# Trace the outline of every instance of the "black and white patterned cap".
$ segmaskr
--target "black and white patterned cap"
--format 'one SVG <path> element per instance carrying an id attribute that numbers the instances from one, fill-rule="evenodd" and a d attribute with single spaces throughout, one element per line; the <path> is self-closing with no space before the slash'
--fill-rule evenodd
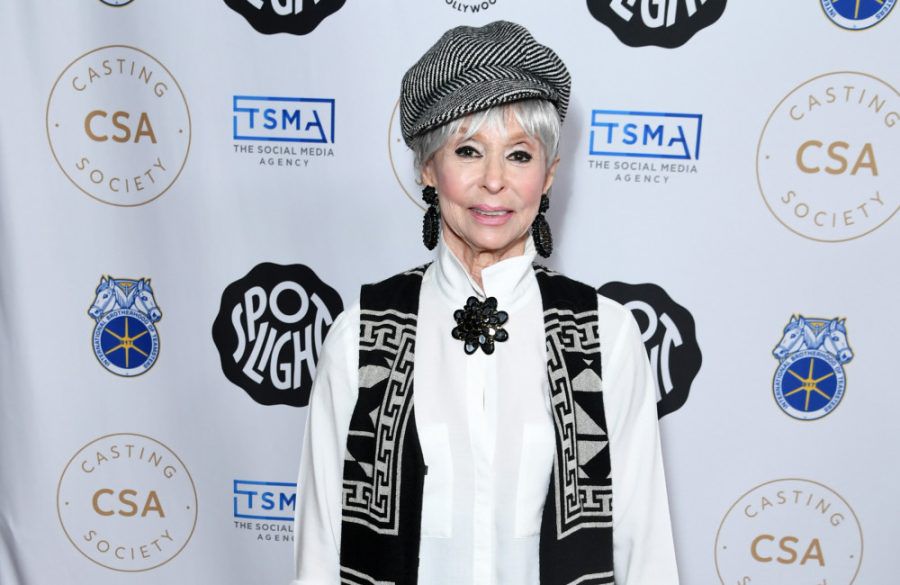
<path id="1" fill-rule="evenodd" d="M 403 138 L 409 146 L 412 138 L 468 114 L 511 102 L 531 98 L 543 98 L 554 104 L 562 121 L 565 116 L 570 95 L 571 78 L 564 64 L 553 50 L 536 42 L 527 29 L 520 25 L 505 21 L 497 21 L 479 28 L 462 26 L 449 30 L 405 74 L 401 84 L 400 113 Z"/>

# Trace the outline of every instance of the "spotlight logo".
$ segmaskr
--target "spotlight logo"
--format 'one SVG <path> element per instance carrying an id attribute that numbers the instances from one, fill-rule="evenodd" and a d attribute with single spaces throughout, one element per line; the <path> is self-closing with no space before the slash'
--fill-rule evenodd
<path id="1" fill-rule="evenodd" d="M 419 182 L 414 169 L 414 153 L 403 140 L 400 122 L 399 105 L 399 100 L 395 105 L 390 118 L 388 133 L 388 155 L 393 173 L 400 187 L 409 200 L 425 211 L 425 206 L 421 198 L 422 187 Z"/>
<path id="2" fill-rule="evenodd" d="M 311 160 L 334 157 L 333 145 L 335 140 L 335 99 L 325 98 L 242 96 L 234 96 L 232 104 L 233 113 L 232 122 L 233 147 L 235 153 L 253 156 L 260 166 L 270 166 L 307 168 Z"/>
<path id="3" fill-rule="evenodd" d="M 837 72 L 821 75 L 799 85 L 777 104 L 764 127 L 758 145 L 756 164 L 758 183 L 764 202 L 774 217 L 789 230 L 804 238 L 824 242 L 840 242 L 862 237 L 887 223 L 900 207 L 900 168 L 890 157 L 900 149 L 900 94 L 889 84 L 871 75 L 855 72 Z"/>
<path id="4" fill-rule="evenodd" d="M 461 13 L 472 14 L 483 12 L 497 4 L 498 0 L 474 0 L 440 0 L 449 8 Z"/>
<path id="5" fill-rule="evenodd" d="M 52 87 L 46 108 L 46 129 L 52 153 L 61 170 L 78 189 L 96 200 L 116 206 L 135 206 L 148 203 L 165 193 L 179 177 L 187 159 L 191 137 L 191 120 L 186 99 L 176 80 L 164 65 L 143 50 L 123 45 L 113 45 L 99 48 L 82 55 L 65 68 Z"/>
<path id="6" fill-rule="evenodd" d="M 857 516 L 846 500 L 830 488 L 818 482 L 802 479 L 780 479 L 757 486 L 740 497 L 725 514 L 716 537 L 715 548 L 716 569 L 722 585 L 772 585 L 779 584 L 850 585 L 855 582 L 863 557 L 863 532 Z"/>
<path id="7" fill-rule="evenodd" d="M 335 290 L 320 280 L 310 268 L 298 264 L 286 266 L 270 263 L 262 263 L 253 268 L 246 276 L 228 285 L 222 295 L 220 308 L 212 329 L 212 336 L 220 356 L 223 371 L 229 380 L 243 389 L 257 402 L 265 405 L 283 404 L 301 407 L 307 405 L 323 341 L 334 319 L 343 309 L 341 298 Z"/>
<path id="8" fill-rule="evenodd" d="M 700 369 L 702 356 L 697 340 L 694 319 L 688 310 L 674 301 L 663 288 L 651 283 L 634 285 L 618 282 L 610 282 L 597 289 L 600 294 L 620 303 L 630 310 L 641 330 L 641 336 L 653 370 L 658 394 L 657 410 L 659 419 L 682 407 L 688 399 L 690 388 Z"/>
<path id="9" fill-rule="evenodd" d="M 198 505 L 195 487 L 187 468 L 178 456 L 159 441 L 141 434 L 119 433 L 98 438 L 81 448 L 66 465 L 59 482 L 57 496 L 58 517 L 69 541 L 87 558 L 102 566 L 116 571 L 135 572 L 150 570 L 168 562 L 182 551 L 192 536 L 196 522 Z"/>
<path id="10" fill-rule="evenodd" d="M 725 11 L 726 0 L 587 0 L 588 9 L 593 17 L 611 29 L 622 43 L 632 47 L 639 47 L 651 45 L 667 48 L 676 48 L 686 43 L 699 31 L 715 23 Z"/>
<path id="11" fill-rule="evenodd" d="M 847 380 L 842 366 L 851 361 L 854 355 L 848 343 L 845 319 L 806 318 L 802 316 L 793 316 L 784 329 L 781 340 L 772 352 L 779 361 L 779 365 L 774 376 L 773 387 L 776 402 L 791 417 L 802 420 L 815 420 L 823 417 L 837 407 L 844 395 Z"/>
<path id="12" fill-rule="evenodd" d="M 858 0 L 851 2 L 844 0 L 821 0 L 822 8 L 830 20 L 839 27 L 850 30 L 863 30 L 874 26 L 882 21 L 894 8 L 897 0 Z"/>
<path id="13" fill-rule="evenodd" d="M 92 338 L 92 345 L 96 358 L 108 371 L 121 376 L 131 377 L 145 373 L 153 366 L 159 356 L 159 335 L 155 324 L 162 318 L 162 313 L 157 304 L 149 278 L 127 279 L 104 276 L 96 288 L 94 300 L 87 312 L 96 322 Z"/>
<path id="14" fill-rule="evenodd" d="M 264 34 L 287 33 L 297 35 L 307 35 L 320 25 L 323 20 L 343 7 L 345 0 L 224 0 L 227 6 L 245 18 L 250 25 L 257 31 Z"/>
<path id="15" fill-rule="evenodd" d="M 589 168 L 602 171 L 613 177 L 616 182 L 666 184 L 673 175 L 689 175 L 698 173 L 703 118 L 701 114 L 629 111 L 597 109 L 592 111 L 589 138 Z"/>

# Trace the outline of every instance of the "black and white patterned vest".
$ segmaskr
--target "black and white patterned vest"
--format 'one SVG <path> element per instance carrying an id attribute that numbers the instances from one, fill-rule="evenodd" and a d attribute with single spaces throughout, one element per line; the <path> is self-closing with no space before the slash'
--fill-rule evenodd
<path id="1" fill-rule="evenodd" d="M 342 498 L 341 583 L 352 585 L 415 585 L 417 581 L 423 486 L 427 471 L 416 429 L 413 398 L 413 369 L 419 295 L 425 266 L 362 288 L 359 363 L 359 394 L 350 425 L 344 464 Z M 539 556 L 541 585 L 613 585 L 612 512 L 612 489 L 609 450 L 601 384 L 601 358 L 598 334 L 597 301 L 595 289 L 534 265 L 543 305 L 548 377 L 556 439 L 556 454 L 542 519 Z"/>

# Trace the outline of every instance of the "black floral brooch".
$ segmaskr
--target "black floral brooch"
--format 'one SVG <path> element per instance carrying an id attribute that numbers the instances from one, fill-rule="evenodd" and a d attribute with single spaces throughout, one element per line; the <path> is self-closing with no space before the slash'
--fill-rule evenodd
<path id="1" fill-rule="evenodd" d="M 509 336 L 503 325 L 508 319 L 507 311 L 497 311 L 497 300 L 493 297 L 489 297 L 480 302 L 475 296 L 470 296 L 463 309 L 455 310 L 454 315 L 457 325 L 452 331 L 453 338 L 464 341 L 464 350 L 467 355 L 471 355 L 480 347 L 485 354 L 489 355 L 493 353 L 495 348 L 495 342 L 505 342 Z"/>

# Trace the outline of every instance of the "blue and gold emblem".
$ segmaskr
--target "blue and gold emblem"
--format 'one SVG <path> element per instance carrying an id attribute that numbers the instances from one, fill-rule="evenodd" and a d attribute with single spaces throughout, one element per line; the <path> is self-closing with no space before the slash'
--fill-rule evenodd
<path id="1" fill-rule="evenodd" d="M 806 318 L 802 316 L 793 316 L 783 331 L 782 339 L 772 352 L 780 362 L 773 381 L 773 389 L 776 402 L 791 417 L 802 420 L 813 420 L 821 418 L 830 413 L 841 402 L 846 386 L 846 377 L 842 366 L 855 357 L 848 343 L 845 319 L 834 319 Z"/>
<path id="2" fill-rule="evenodd" d="M 109 371 L 120 376 L 132 377 L 142 374 L 151 368 L 159 355 L 159 336 L 155 325 L 161 318 L 162 314 L 156 303 L 149 279 L 119 279 L 103 276 L 97 288 L 95 298 L 87 313 L 96 321 L 92 339 L 93 350 L 100 363 Z"/>
<path id="3" fill-rule="evenodd" d="M 861 30 L 869 28 L 881 22 L 891 11 L 894 7 L 896 0 L 820 0 L 824 12 L 836 25 L 849 30 Z"/>

